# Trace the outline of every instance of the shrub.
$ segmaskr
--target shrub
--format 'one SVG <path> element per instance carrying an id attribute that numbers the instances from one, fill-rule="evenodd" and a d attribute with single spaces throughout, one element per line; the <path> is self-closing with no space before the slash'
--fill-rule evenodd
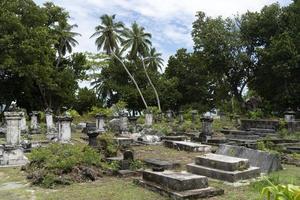
<path id="1" fill-rule="evenodd" d="M 114 134 L 110 132 L 107 132 L 102 134 L 97 138 L 99 146 L 99 149 L 101 152 L 105 157 L 109 157 L 116 156 L 118 151 L 118 147 L 115 140 L 114 139 Z"/>
<path id="2" fill-rule="evenodd" d="M 140 169 L 144 167 L 144 163 L 142 161 L 138 160 L 133 160 L 132 162 L 131 160 L 130 167 L 131 170 L 136 170 Z"/>
<path id="3" fill-rule="evenodd" d="M 59 184 L 69 184 L 74 181 L 78 181 L 86 179 L 78 167 L 83 166 L 92 168 L 101 167 L 101 158 L 100 154 L 90 147 L 82 145 L 58 144 L 50 144 L 49 146 L 36 149 L 35 148 L 29 156 L 30 163 L 26 166 L 26 170 L 28 173 L 28 178 L 32 180 L 33 184 L 41 185 L 41 186 L 49 188 L 49 187 L 53 187 Z M 68 176 L 73 172 L 74 176 Z"/>

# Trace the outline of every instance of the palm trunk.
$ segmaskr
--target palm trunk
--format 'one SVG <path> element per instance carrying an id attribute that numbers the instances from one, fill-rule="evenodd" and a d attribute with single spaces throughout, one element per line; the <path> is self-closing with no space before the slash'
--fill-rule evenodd
<path id="1" fill-rule="evenodd" d="M 146 109 L 148 109 L 148 106 L 140 89 L 137 83 L 132 75 L 129 71 L 128 69 L 123 62 L 118 56 L 113 53 L 112 54 L 122 65 L 129 76 L 133 82 L 140 95 L 140 97 L 141 97 Z"/>
<path id="2" fill-rule="evenodd" d="M 152 81 L 149 76 L 146 68 L 145 65 L 143 58 L 141 58 L 144 70 L 145 73 L 148 80 L 154 91 L 156 98 L 159 111 L 160 112 L 161 112 L 161 108 L 159 96 L 157 91 L 153 83 L 152 82 Z"/>

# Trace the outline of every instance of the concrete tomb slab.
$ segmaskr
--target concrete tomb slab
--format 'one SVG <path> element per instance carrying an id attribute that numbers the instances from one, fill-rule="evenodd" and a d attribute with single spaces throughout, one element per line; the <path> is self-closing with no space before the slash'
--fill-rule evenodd
<path id="1" fill-rule="evenodd" d="M 148 158 L 143 160 L 146 165 L 150 167 L 157 167 L 162 168 L 166 170 L 169 169 L 173 169 L 179 167 L 180 167 L 180 162 L 169 161 L 158 159 L 152 158 Z"/>
<path id="2" fill-rule="evenodd" d="M 162 195 L 169 197 L 174 200 L 193 199 L 205 198 L 223 194 L 224 192 L 223 190 L 214 188 L 208 186 L 208 181 L 207 177 L 197 175 L 185 172 L 177 172 L 169 171 L 159 172 L 155 172 L 148 170 L 142 172 L 142 179 L 135 179 L 134 182 L 138 185 L 159 193 Z"/>
<path id="3" fill-rule="evenodd" d="M 211 146 L 207 145 L 205 145 L 197 143 L 185 141 L 175 141 L 165 140 L 164 143 L 165 146 L 171 148 L 175 148 L 175 149 L 188 151 L 195 152 L 206 152 L 206 153 L 211 151 Z"/>

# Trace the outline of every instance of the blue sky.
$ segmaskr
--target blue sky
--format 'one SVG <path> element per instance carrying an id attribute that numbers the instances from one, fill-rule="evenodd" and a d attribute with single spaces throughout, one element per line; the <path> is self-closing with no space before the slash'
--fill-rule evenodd
<path id="1" fill-rule="evenodd" d="M 117 20 L 123 21 L 128 26 L 135 21 L 139 24 L 145 27 L 146 31 L 151 33 L 153 45 L 160 53 L 161 51 L 166 64 L 169 56 L 174 54 L 178 48 L 186 48 L 192 51 L 193 43 L 191 37 L 192 23 L 195 19 L 195 15 L 197 11 L 204 11 L 206 15 L 215 17 L 220 15 L 224 17 L 228 17 L 244 13 L 248 10 L 253 11 L 259 11 L 263 6 L 278 2 L 282 5 L 287 5 L 292 2 L 289 0 L 205 0 L 51 0 L 51 1 L 67 10 L 71 15 L 70 23 L 75 23 L 79 26 L 75 31 L 83 35 L 77 38 L 79 45 L 73 50 L 76 52 L 85 51 L 96 52 L 97 50 L 93 39 L 89 39 L 94 31 L 94 27 L 100 23 L 99 17 L 104 14 L 117 14 Z M 33 0 L 41 5 L 47 0 Z"/>

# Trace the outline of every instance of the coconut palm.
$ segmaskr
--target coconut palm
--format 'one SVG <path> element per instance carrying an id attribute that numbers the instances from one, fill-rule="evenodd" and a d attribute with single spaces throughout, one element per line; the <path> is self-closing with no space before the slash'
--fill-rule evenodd
<path id="1" fill-rule="evenodd" d="M 158 106 L 159 111 L 161 112 L 161 109 L 159 96 L 157 91 L 147 71 L 146 65 L 145 64 L 145 60 L 147 60 L 153 64 L 154 60 L 156 62 L 160 61 L 155 57 L 151 57 L 150 58 L 149 53 L 151 53 L 151 49 L 149 52 L 150 47 L 152 44 L 150 38 L 151 40 L 151 34 L 146 32 L 145 31 L 144 27 L 140 26 L 135 22 L 131 25 L 131 29 L 125 29 L 125 30 L 123 34 L 124 39 L 122 43 L 123 47 L 122 51 L 130 50 L 129 51 L 129 58 L 133 60 L 137 60 L 140 56 L 145 74 L 155 94 Z M 156 53 L 154 48 L 154 52 L 152 49 L 152 53 L 156 56 L 158 56 L 154 54 Z"/>
<path id="2" fill-rule="evenodd" d="M 99 51 L 101 49 L 105 50 L 107 54 L 111 55 L 115 58 L 120 62 L 137 89 L 144 104 L 146 108 L 147 110 L 148 106 L 142 93 L 138 85 L 133 76 L 128 69 L 122 60 L 120 55 L 118 55 L 119 53 L 119 48 L 118 46 L 120 41 L 122 41 L 121 33 L 125 32 L 124 31 L 123 28 L 125 27 L 124 26 L 122 22 L 115 22 L 115 15 L 110 16 L 108 15 L 104 15 L 100 17 L 101 21 L 101 25 L 96 26 L 95 28 L 96 32 L 90 37 L 97 37 L 95 42 Z"/>
<path id="3" fill-rule="evenodd" d="M 146 64 L 148 64 L 148 68 L 152 70 L 157 71 L 159 68 L 161 71 L 163 63 L 163 59 L 161 58 L 162 54 L 157 52 L 155 48 L 151 48 L 149 52 L 148 58 L 145 61 Z"/>
<path id="4" fill-rule="evenodd" d="M 138 56 L 139 55 L 145 57 L 148 53 L 149 52 L 149 48 L 152 44 L 150 38 L 151 40 L 151 35 L 150 33 L 146 33 L 144 27 L 139 26 L 135 21 L 130 28 L 132 29 L 128 29 L 128 28 L 124 30 L 123 35 L 124 39 L 122 43 L 123 48 L 122 51 L 130 50 L 129 51 L 129 58 L 135 60 Z"/>
<path id="5" fill-rule="evenodd" d="M 124 24 L 121 22 L 116 22 L 115 20 L 115 16 L 117 15 L 109 15 L 105 14 L 100 17 L 101 21 L 101 24 L 95 27 L 95 31 L 97 31 L 89 38 L 96 37 L 96 41 L 95 42 L 97 46 L 98 50 L 104 49 L 103 50 L 109 55 L 117 50 L 118 50 L 119 44 L 121 41 L 121 33 L 123 32 L 124 28 Z"/>
<path id="6" fill-rule="evenodd" d="M 60 63 L 62 57 L 68 52 L 68 53 L 72 53 L 72 48 L 79 44 L 75 38 L 74 40 L 74 37 L 79 36 L 81 36 L 81 34 L 74 32 L 70 31 L 74 28 L 75 28 L 79 27 L 75 24 L 72 25 L 66 24 L 56 27 L 58 28 L 55 30 L 58 36 L 58 42 L 55 46 L 58 52 L 58 57 L 56 65 L 56 67 L 58 67 Z"/>

